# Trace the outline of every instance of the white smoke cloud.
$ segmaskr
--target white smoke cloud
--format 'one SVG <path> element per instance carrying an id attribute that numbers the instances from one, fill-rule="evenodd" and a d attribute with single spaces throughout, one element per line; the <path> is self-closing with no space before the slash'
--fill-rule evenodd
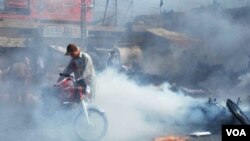
<path id="1" fill-rule="evenodd" d="M 96 103 L 105 110 L 109 121 L 109 126 L 108 133 L 104 140 L 122 140 L 126 141 L 144 137 L 148 140 L 161 134 L 187 134 L 194 130 L 201 129 L 202 131 L 202 124 L 206 122 L 204 113 L 199 108 L 195 109 L 194 107 L 204 104 L 204 99 L 195 99 L 180 93 L 174 93 L 169 88 L 170 84 L 166 83 L 162 86 L 162 90 L 154 86 L 146 86 L 142 87 L 137 85 L 132 81 L 127 79 L 127 77 L 111 70 L 107 70 L 107 71 L 100 73 L 97 80 L 97 86 Z M 195 127 L 195 125 L 201 125 L 199 128 L 199 126 Z"/>
<path id="2" fill-rule="evenodd" d="M 104 141 L 117 140 L 125 141 L 144 140 L 151 140 L 156 137 L 161 135 L 178 134 L 188 134 L 194 131 L 201 131 L 209 129 L 205 126 L 209 125 L 212 119 L 217 126 L 221 126 L 215 122 L 217 117 L 223 117 L 219 111 L 208 106 L 209 116 L 205 115 L 203 111 L 199 108 L 200 106 L 204 107 L 208 99 L 193 98 L 185 95 L 181 92 L 176 93 L 170 90 L 170 86 L 167 82 L 163 85 L 158 87 L 152 85 L 150 86 L 139 86 L 133 81 L 128 79 L 126 75 L 118 73 L 112 70 L 107 70 L 97 74 L 97 88 L 95 104 L 97 105 L 105 111 L 108 118 L 109 125 L 107 134 L 103 139 Z M 0 107 L 0 125 L 2 125 L 0 129 L 0 140 L 18 140 L 28 141 L 32 140 L 37 141 L 41 141 L 46 140 L 51 141 L 62 140 L 60 141 L 78 140 L 74 132 L 72 125 L 72 121 L 75 115 L 70 112 L 65 113 L 63 112 L 57 111 L 51 116 L 43 116 L 39 108 L 39 98 L 34 105 L 29 105 L 29 107 L 19 106 L 16 103 L 11 106 Z M 37 92 L 40 89 L 36 89 Z"/>

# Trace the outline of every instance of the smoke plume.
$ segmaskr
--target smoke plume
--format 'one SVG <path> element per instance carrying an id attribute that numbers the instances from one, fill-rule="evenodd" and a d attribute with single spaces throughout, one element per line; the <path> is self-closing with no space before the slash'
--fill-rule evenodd
<path id="1" fill-rule="evenodd" d="M 98 74 L 97 85 L 96 103 L 105 110 L 109 121 L 109 126 L 108 133 L 104 140 L 122 140 L 126 141 L 130 140 L 132 141 L 137 139 L 142 140 L 151 140 L 158 135 L 182 134 L 186 135 L 194 131 L 200 130 L 201 131 L 208 130 L 205 126 L 209 121 L 205 114 L 199 108 L 200 106 L 204 106 L 208 99 L 196 99 L 186 96 L 182 93 L 174 92 L 170 90 L 170 85 L 166 82 L 162 87 L 148 86 L 139 86 L 125 76 L 118 73 L 112 70 L 108 70 Z M 214 109 L 211 113 L 210 118 L 212 119 L 219 115 L 218 109 Z M 209 105 L 207 108 L 210 109 Z"/>

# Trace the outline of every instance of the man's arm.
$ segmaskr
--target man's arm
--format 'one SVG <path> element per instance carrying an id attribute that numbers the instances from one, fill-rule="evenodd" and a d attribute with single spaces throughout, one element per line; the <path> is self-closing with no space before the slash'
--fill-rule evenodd
<path id="1" fill-rule="evenodd" d="M 72 65 L 72 61 L 69 62 L 69 63 L 63 71 L 62 73 L 65 74 L 71 74 L 73 72 Z M 57 81 L 58 82 L 60 81 L 65 77 L 61 76 L 60 76 Z"/>
<path id="2" fill-rule="evenodd" d="M 88 54 L 84 54 L 85 58 L 85 68 L 83 74 L 84 79 L 85 79 L 87 84 L 90 84 L 91 83 L 91 79 L 95 74 L 94 75 L 94 70 L 93 63 L 91 58 Z"/>

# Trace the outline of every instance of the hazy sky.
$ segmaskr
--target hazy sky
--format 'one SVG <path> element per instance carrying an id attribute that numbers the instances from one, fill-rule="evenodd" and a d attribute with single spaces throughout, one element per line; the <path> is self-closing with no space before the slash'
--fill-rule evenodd
<path id="1" fill-rule="evenodd" d="M 161 10 L 170 11 L 170 10 L 179 11 L 184 11 L 189 10 L 196 7 L 203 6 L 213 3 L 214 0 L 163 0 L 163 5 L 160 10 L 160 0 L 125 0 L 127 1 L 122 0 L 118 0 L 118 16 L 119 22 L 123 21 L 127 21 L 133 17 L 137 15 L 151 14 L 155 14 L 160 13 Z M 106 0 L 95 0 L 95 16 L 98 20 L 105 16 L 104 15 Z M 221 3 L 225 8 L 238 7 L 242 6 L 246 4 L 248 0 L 216 0 Z M 107 11 L 107 16 L 110 16 L 114 14 L 114 1 L 116 0 L 109 0 L 109 3 Z"/>
<path id="2" fill-rule="evenodd" d="M 198 7 L 203 5 L 207 5 L 213 3 L 213 1 L 217 1 L 221 3 L 224 7 L 236 7 L 241 6 L 245 4 L 246 4 L 247 0 L 163 0 L 164 2 L 164 7 L 162 8 L 169 9 L 173 9 L 178 11 L 187 10 L 192 9 L 190 8 Z M 144 0 L 147 1 L 154 1 L 152 0 Z"/>

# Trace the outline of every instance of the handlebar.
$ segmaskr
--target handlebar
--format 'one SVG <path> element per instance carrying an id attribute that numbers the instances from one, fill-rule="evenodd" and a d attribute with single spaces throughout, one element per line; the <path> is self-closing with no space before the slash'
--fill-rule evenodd
<path id="1" fill-rule="evenodd" d="M 73 76 L 69 74 L 59 73 L 60 76 L 68 77 L 75 78 Z"/>
<path id="2" fill-rule="evenodd" d="M 81 85 L 82 86 L 86 87 L 87 84 L 85 80 L 82 78 L 75 79 L 75 77 L 69 74 L 65 73 L 66 74 L 62 73 L 59 73 L 59 75 L 64 77 L 68 77 L 72 78 L 75 84 L 77 83 Z"/>

